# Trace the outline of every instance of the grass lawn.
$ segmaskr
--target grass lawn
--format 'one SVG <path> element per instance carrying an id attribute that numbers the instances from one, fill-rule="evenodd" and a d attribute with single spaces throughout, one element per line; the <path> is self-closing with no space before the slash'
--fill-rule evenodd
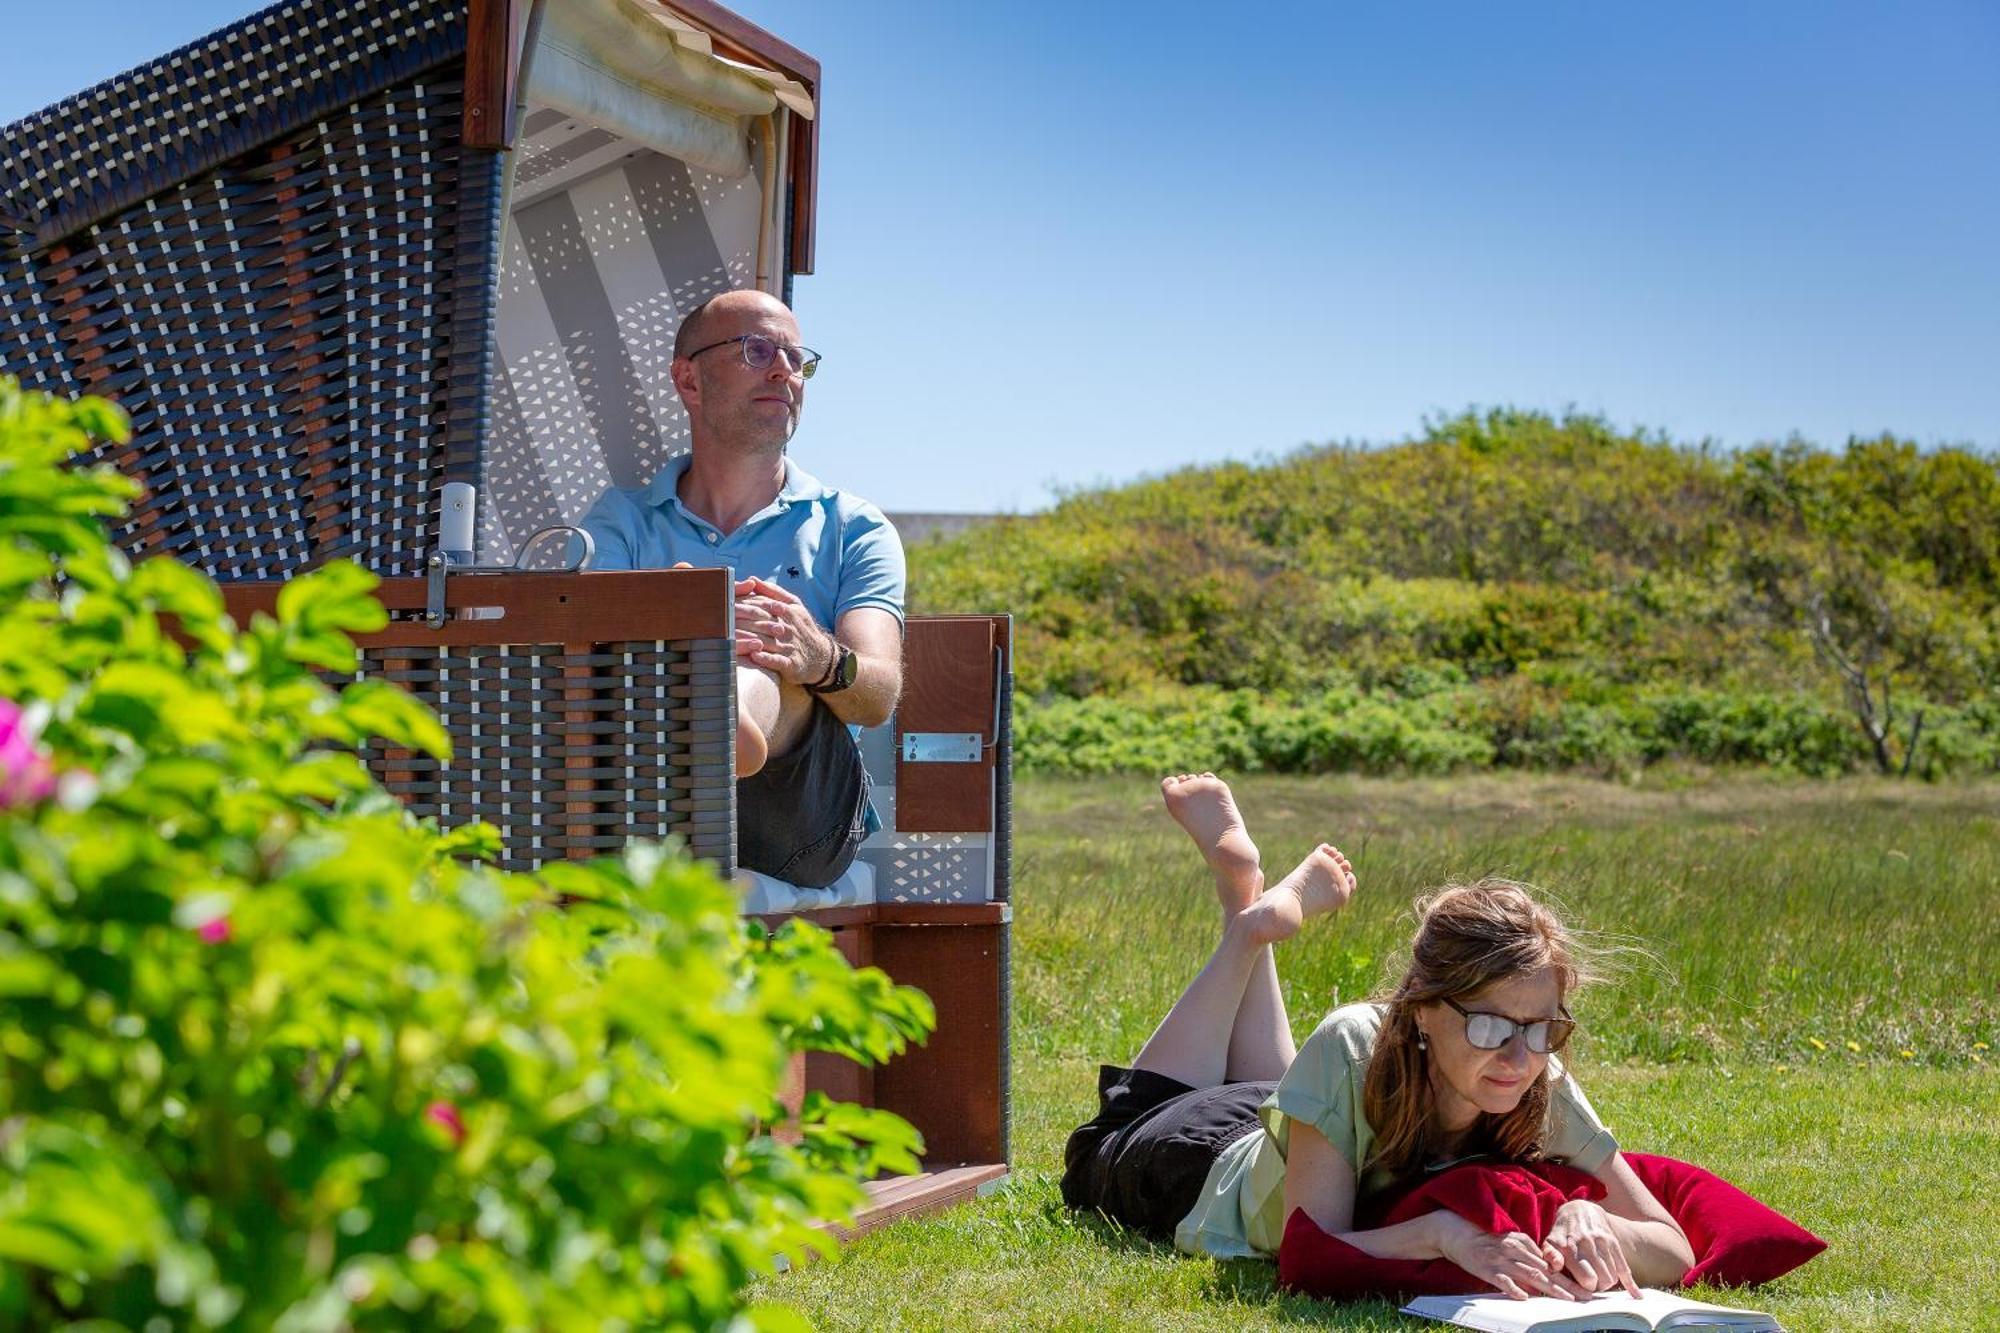
<path id="1" fill-rule="evenodd" d="M 1828 1239 L 1828 1253 L 1763 1291 L 1707 1295 L 1773 1311 L 1790 1331 L 2000 1327 L 2000 1054 L 1991 1050 L 2000 1009 L 2000 787 L 1718 779 L 1637 788 L 1546 777 L 1480 777 L 1441 782 L 1252 778 L 1235 785 L 1274 878 L 1323 837 L 1353 857 L 1362 890 L 1340 918 L 1313 924 L 1279 956 L 1295 1030 L 1303 1037 L 1329 1005 L 1368 994 L 1395 966 L 1414 894 L 1447 878 L 1500 872 L 1535 882 L 1583 928 L 1616 975 L 1574 1006 L 1584 1026 L 1571 1062 L 1596 1107 L 1626 1146 L 1684 1157 L 1721 1172 Z M 1196 1261 L 1062 1209 L 1054 1189 L 1064 1137 L 1092 1109 L 1096 1061 L 1129 1058 L 1212 944 L 1216 912 L 1204 869 L 1143 780 L 1023 781 L 1017 791 L 1013 1182 L 981 1204 L 884 1230 L 829 1261 L 761 1283 L 756 1296 L 794 1305 L 824 1329 L 1418 1328 L 1385 1305 L 1342 1307 L 1277 1294 L 1268 1264 Z"/>

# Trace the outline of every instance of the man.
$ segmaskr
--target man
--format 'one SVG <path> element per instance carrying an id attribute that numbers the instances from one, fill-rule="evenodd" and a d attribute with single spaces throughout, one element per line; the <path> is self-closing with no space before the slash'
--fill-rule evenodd
<path id="1" fill-rule="evenodd" d="M 866 831 L 867 781 L 849 725 L 873 726 L 888 719 L 899 695 L 905 567 L 900 538 L 878 509 L 857 497 L 827 488 L 785 457 L 818 356 L 800 345 L 798 321 L 782 301 L 746 289 L 715 296 L 684 319 L 676 339 L 670 376 L 688 417 L 692 447 L 644 488 L 607 490 L 580 523 L 596 540 L 592 569 L 723 566 L 734 571 L 738 683 L 739 864 L 804 887 L 825 886 L 844 873 Z"/>

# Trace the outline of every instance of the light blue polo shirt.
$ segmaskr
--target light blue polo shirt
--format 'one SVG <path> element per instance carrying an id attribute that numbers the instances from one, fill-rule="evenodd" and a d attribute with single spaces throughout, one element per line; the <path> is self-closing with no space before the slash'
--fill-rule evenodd
<path id="1" fill-rule="evenodd" d="M 859 607 L 877 607 L 903 619 L 906 584 L 905 556 L 896 530 L 876 507 L 854 495 L 830 489 L 788 459 L 783 486 L 774 501 L 727 535 L 687 509 L 677 492 L 693 457 L 682 453 L 645 487 L 606 489 L 579 523 L 597 543 L 590 568 L 600 570 L 667 568 L 682 561 L 697 567 L 727 567 L 735 579 L 759 576 L 797 595 L 823 627 L 831 629 L 843 613 Z"/>

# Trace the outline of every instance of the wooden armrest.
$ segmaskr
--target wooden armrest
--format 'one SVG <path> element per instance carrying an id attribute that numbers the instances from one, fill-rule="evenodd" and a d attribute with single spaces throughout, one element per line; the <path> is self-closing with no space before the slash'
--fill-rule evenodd
<path id="1" fill-rule="evenodd" d="M 446 581 L 445 607 L 454 613 L 482 607 L 499 611 L 499 616 L 452 620 L 435 630 L 421 620 L 428 599 L 428 581 L 419 577 L 385 579 L 375 594 L 391 614 L 392 623 L 381 631 L 356 637 L 362 647 L 475 646 L 733 638 L 732 584 L 726 568 L 565 573 L 451 574 Z M 231 582 L 222 585 L 230 612 L 240 622 L 256 611 L 274 614 L 282 582 Z"/>

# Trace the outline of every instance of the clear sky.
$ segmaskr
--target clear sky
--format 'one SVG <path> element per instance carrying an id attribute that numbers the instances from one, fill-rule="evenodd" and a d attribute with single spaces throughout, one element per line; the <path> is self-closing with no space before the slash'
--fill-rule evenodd
<path id="1" fill-rule="evenodd" d="M 1989 0 L 1529 3 L 919 3 L 914 0 L 734 0 L 738 11 L 821 59 L 825 67 L 818 271 L 796 287 L 806 340 L 826 354 L 794 449 L 810 469 L 893 510 L 1037 509 L 1063 488 L 1337 439 L 1388 442 L 1467 404 L 1582 409 L 1686 439 L 1737 445 L 1796 434 L 1825 445 L 1889 429 L 1922 442 L 2000 447 L 2000 7 Z M 0 121 L 8 121 L 252 11 L 248 0 L 0 0 Z"/>

